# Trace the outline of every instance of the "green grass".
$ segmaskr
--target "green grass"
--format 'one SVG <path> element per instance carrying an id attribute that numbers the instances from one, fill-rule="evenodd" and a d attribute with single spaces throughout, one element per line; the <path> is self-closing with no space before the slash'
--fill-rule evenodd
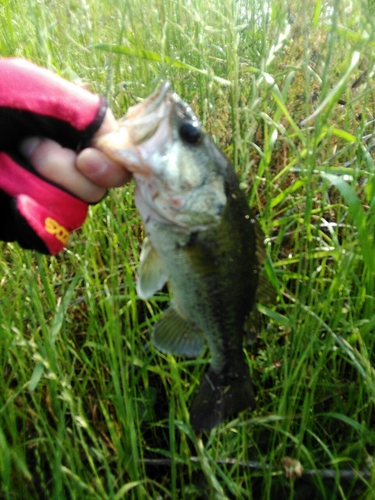
<path id="1" fill-rule="evenodd" d="M 137 299 L 134 283 L 143 231 L 134 205 L 132 185 L 112 191 L 102 203 L 92 208 L 90 217 L 62 254 L 52 259 L 20 250 L 16 244 L 2 244 L 0 262 L 1 293 L 0 298 L 0 460 L 1 498 L 96 499 L 144 498 L 357 499 L 375 499 L 373 454 L 375 449 L 374 292 L 375 264 L 374 229 L 375 189 L 373 151 L 375 92 L 372 70 L 375 63 L 375 4 L 371 1 L 300 2 L 243 0 L 181 1 L 173 0 L 124 1 L 4 0 L 0 5 L 0 55 L 26 57 L 70 79 L 83 78 L 94 92 L 105 95 L 119 118 L 138 96 L 147 96 L 162 79 L 171 78 L 176 91 L 193 106 L 206 128 L 231 159 L 266 234 L 269 258 L 265 270 L 280 295 L 275 307 L 261 306 L 262 317 L 257 343 L 246 350 L 257 394 L 257 408 L 199 438 L 194 435 L 188 423 L 188 407 L 209 361 L 207 354 L 193 361 L 162 355 L 150 345 L 150 329 L 170 298 L 163 292 L 146 302 Z M 300 461 L 305 470 L 332 471 L 288 479 L 279 464 L 287 456 Z M 339 474 L 345 471 L 370 471 L 370 476 L 345 479 Z"/>

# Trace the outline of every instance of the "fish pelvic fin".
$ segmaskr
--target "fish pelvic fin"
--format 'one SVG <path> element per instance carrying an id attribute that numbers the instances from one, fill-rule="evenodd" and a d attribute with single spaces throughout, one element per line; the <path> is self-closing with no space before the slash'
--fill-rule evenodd
<path id="1" fill-rule="evenodd" d="M 164 313 L 160 320 L 155 324 L 152 335 L 152 341 L 155 347 L 162 352 L 189 357 L 195 357 L 203 350 L 204 344 L 203 332 L 193 324 L 187 321 L 178 314 L 172 304 Z"/>
<path id="2" fill-rule="evenodd" d="M 138 271 L 138 277 L 136 286 L 136 290 L 139 297 L 144 300 L 148 298 L 163 287 L 167 279 L 159 256 L 153 247 L 148 237 L 146 237 L 143 242 L 140 258 L 140 263 Z"/>
<path id="3" fill-rule="evenodd" d="M 216 373 L 211 369 L 205 374 L 197 393 L 194 398 L 190 411 L 190 423 L 195 432 L 208 431 L 219 425 L 226 419 L 235 415 L 239 412 L 249 408 L 253 409 L 255 406 L 255 398 L 250 376 L 248 372 L 248 368 L 245 365 L 243 370 L 234 376 L 225 375 Z"/>

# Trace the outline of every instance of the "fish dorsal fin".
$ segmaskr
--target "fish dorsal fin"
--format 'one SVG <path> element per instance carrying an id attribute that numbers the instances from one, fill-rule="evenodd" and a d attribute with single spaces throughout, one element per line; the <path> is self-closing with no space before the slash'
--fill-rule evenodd
<path id="1" fill-rule="evenodd" d="M 256 248 L 255 252 L 256 254 L 258 266 L 258 283 L 256 293 L 256 299 L 258 302 L 275 304 L 276 300 L 276 294 L 275 290 L 273 286 L 266 277 L 263 273 L 263 264 L 266 258 L 266 250 L 264 242 L 265 237 L 263 232 L 258 221 L 254 219 L 255 244 Z"/>
<path id="2" fill-rule="evenodd" d="M 275 304 L 277 295 L 274 287 L 262 272 L 260 272 L 258 278 L 258 284 L 256 292 L 256 298 L 257 302 L 260 302 L 264 304 Z"/>
<path id="3" fill-rule="evenodd" d="M 154 327 L 152 338 L 154 346 L 162 352 L 189 357 L 195 357 L 203 350 L 204 344 L 203 334 L 199 328 L 182 318 L 176 311 L 172 305 L 166 310 L 161 318 Z"/>
<path id="4" fill-rule="evenodd" d="M 160 258 L 151 243 L 148 237 L 146 237 L 143 242 L 140 257 L 140 262 L 138 272 L 138 277 L 136 287 L 137 293 L 140 298 L 144 300 L 148 298 L 163 287 L 167 280 L 167 277 L 164 271 Z"/>
<path id="5" fill-rule="evenodd" d="M 263 268 L 263 263 L 266 257 L 266 253 L 265 246 L 264 242 L 265 236 L 258 221 L 256 219 L 252 219 L 254 220 L 255 243 L 255 251 L 258 263 L 259 268 Z"/>
<path id="6" fill-rule="evenodd" d="M 246 344 L 251 345 L 255 343 L 259 330 L 259 315 L 255 306 L 250 312 L 245 321 L 244 326 L 244 331 L 246 339 Z"/>
<path id="7" fill-rule="evenodd" d="M 256 292 L 256 301 L 265 304 L 275 304 L 277 295 L 275 290 L 272 284 L 268 280 L 262 273 L 262 271 L 260 271 L 258 279 L 258 284 Z M 246 336 L 247 344 L 252 345 L 255 341 L 259 332 L 260 322 L 259 314 L 257 308 L 253 307 L 247 317 L 244 324 L 244 331 Z"/>

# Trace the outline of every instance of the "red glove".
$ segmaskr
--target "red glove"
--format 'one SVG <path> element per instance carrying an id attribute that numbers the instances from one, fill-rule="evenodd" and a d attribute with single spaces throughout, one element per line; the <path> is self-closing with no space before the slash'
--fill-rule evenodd
<path id="1" fill-rule="evenodd" d="M 21 154 L 18 149 L 20 142 L 29 136 L 38 136 L 50 138 L 65 147 L 78 152 L 88 145 L 91 139 L 102 123 L 107 109 L 106 101 L 40 67 L 22 59 L 0 59 L 0 209 L 1 213 L 0 226 L 0 238 L 4 241 L 18 241 L 22 247 L 37 250 L 42 253 L 55 254 L 66 245 L 71 231 L 82 225 L 87 213 L 87 204 L 39 175 Z"/>

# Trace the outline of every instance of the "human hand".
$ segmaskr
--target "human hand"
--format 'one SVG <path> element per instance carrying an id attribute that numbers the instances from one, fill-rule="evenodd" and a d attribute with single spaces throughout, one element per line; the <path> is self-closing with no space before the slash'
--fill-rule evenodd
<path id="1" fill-rule="evenodd" d="M 65 148 L 55 141 L 46 138 L 32 137 L 24 140 L 20 146 L 21 153 L 29 159 L 35 170 L 43 177 L 61 186 L 68 191 L 88 203 L 96 203 L 102 199 L 108 188 L 119 187 L 130 180 L 131 175 L 125 168 L 114 162 L 98 150 L 92 147 L 87 147 L 77 154 L 73 150 Z M 101 126 L 93 137 L 93 139 L 101 135 L 117 130 L 118 126 L 111 110 L 108 109 Z"/>
<path id="2" fill-rule="evenodd" d="M 25 248 L 35 249 L 43 253 L 55 254 L 67 244 L 71 231 L 82 225 L 87 213 L 87 203 L 97 202 L 104 195 L 106 188 L 120 185 L 130 178 L 125 170 L 114 164 L 99 152 L 88 146 L 96 135 L 110 131 L 117 127 L 112 113 L 108 111 L 106 101 L 40 67 L 20 59 L 0 59 L 0 209 L 3 215 L 0 221 L 0 239 L 7 241 L 17 241 Z"/>

